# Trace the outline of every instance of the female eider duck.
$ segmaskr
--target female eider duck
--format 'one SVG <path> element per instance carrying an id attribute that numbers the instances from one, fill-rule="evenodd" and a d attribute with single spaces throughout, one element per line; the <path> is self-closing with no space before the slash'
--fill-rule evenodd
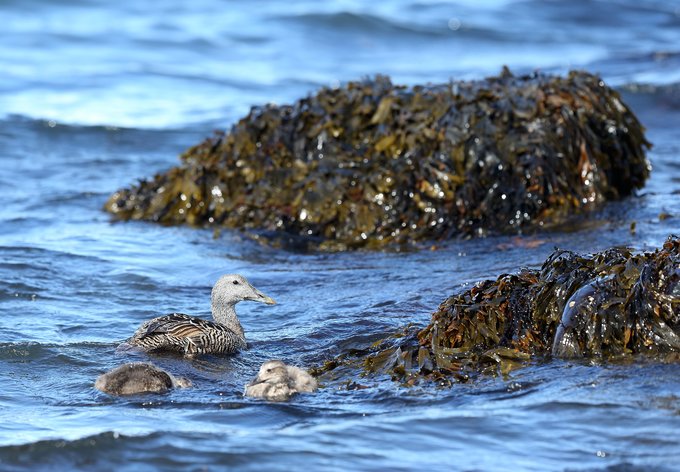
<path id="1" fill-rule="evenodd" d="M 130 339 L 125 342 L 144 351 L 167 350 L 182 353 L 190 358 L 200 354 L 230 354 L 247 347 L 244 331 L 235 312 L 235 305 L 241 301 L 248 300 L 260 302 L 271 305 L 275 304 L 274 300 L 253 287 L 243 276 L 230 274 L 220 277 L 213 287 L 211 295 L 211 309 L 214 322 L 180 313 L 175 313 L 155 318 L 142 324 Z"/>
<path id="2" fill-rule="evenodd" d="M 181 387 L 183 388 L 191 386 L 191 382 L 183 378 L 176 378 L 170 374 L 152 364 L 139 362 L 141 363 L 130 363 L 122 365 L 98 377 L 95 383 L 95 388 L 105 393 L 112 395 L 130 395 L 144 393 L 163 393 L 172 388 Z"/>
<path id="3" fill-rule="evenodd" d="M 259 370 L 257 377 L 251 382 L 246 385 L 244 395 L 247 396 L 264 398 L 271 401 L 287 401 L 293 394 L 303 392 L 314 392 L 318 386 L 316 379 L 304 370 L 294 366 L 285 365 L 281 360 L 272 360 L 264 363 Z"/>

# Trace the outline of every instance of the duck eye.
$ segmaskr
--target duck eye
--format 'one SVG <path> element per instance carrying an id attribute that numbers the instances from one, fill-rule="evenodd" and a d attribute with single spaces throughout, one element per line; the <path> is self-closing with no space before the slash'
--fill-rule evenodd
<path id="1" fill-rule="evenodd" d="M 271 372 L 271 369 L 267 369 L 266 372 Z"/>
<path id="2" fill-rule="evenodd" d="M 239 281 L 238 280 L 234 280 L 232 283 L 235 285 L 238 285 L 239 283 Z"/>

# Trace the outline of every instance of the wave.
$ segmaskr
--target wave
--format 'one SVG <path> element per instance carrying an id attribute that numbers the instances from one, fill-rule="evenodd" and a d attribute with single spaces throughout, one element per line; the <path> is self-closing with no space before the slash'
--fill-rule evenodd
<path id="1" fill-rule="evenodd" d="M 67 354 L 74 351 L 109 350 L 118 344 L 115 342 L 111 343 L 95 342 L 81 342 L 61 344 L 55 343 L 43 343 L 32 341 L 25 341 L 21 342 L 6 342 L 0 343 L 0 361 L 22 360 L 22 362 L 35 361 L 39 360 L 45 362 L 51 358 L 59 357 L 58 364 L 67 364 L 66 359 L 77 365 L 91 365 L 93 361 L 86 361 L 82 352 L 75 355 Z"/>
<path id="2" fill-rule="evenodd" d="M 3 467 L 10 466 L 30 470 L 36 467 L 50 465 L 52 470 L 66 470 L 74 466 L 78 467 L 89 466 L 96 464 L 102 465 L 103 456 L 119 454 L 123 457 L 132 450 L 155 445 L 163 435 L 162 433 L 154 433 L 143 435 L 122 435 L 116 432 L 106 432 L 71 440 L 61 439 L 42 440 L 19 445 L 12 445 L 0 447 L 0 463 Z"/>
<path id="3" fill-rule="evenodd" d="M 650 83 L 638 83 L 634 82 L 626 85 L 621 88 L 629 94 L 640 96 L 645 96 L 654 100 L 658 105 L 671 110 L 680 110 L 680 82 L 676 82 L 658 85 Z"/>
<path id="4" fill-rule="evenodd" d="M 257 464 L 257 454 L 240 448 L 233 451 L 223 447 L 226 438 L 224 434 L 210 432 L 200 433 L 172 433 L 156 432 L 131 435 L 109 431 L 72 440 L 58 439 L 44 440 L 22 445 L 0 447 L 0 462 L 4 469 L 9 466 L 16 470 L 32 470 L 47 467 L 51 470 L 70 470 L 74 468 L 92 470 L 111 470 L 120 467 L 131 470 L 195 470 L 203 467 L 212 468 L 216 463 L 223 467 L 231 465 Z M 237 440 L 243 444 L 247 441 Z"/>
<path id="5" fill-rule="evenodd" d="M 430 40 L 447 40 L 455 38 L 459 40 L 476 40 L 502 43 L 513 42 L 526 42 L 525 37 L 500 30 L 475 24 L 462 24 L 455 21 L 453 23 L 447 22 L 446 17 L 439 17 L 429 23 L 418 23 L 406 18 L 402 20 L 371 13 L 360 13 L 349 11 L 341 11 L 329 13 L 312 12 L 295 15 L 281 15 L 272 18 L 277 20 L 299 24 L 307 28 L 314 28 L 315 33 L 327 35 L 331 33 L 350 38 L 354 35 L 364 35 L 371 38 L 382 37 L 397 42 L 417 39 Z"/>

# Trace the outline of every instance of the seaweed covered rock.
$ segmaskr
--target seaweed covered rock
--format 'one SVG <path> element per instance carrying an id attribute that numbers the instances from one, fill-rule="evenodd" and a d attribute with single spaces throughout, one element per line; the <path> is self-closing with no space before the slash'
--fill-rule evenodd
<path id="1" fill-rule="evenodd" d="M 589 256 L 583 256 L 567 251 L 557 250 L 548 258 L 539 271 L 525 270 L 516 275 L 504 275 L 493 281 L 486 281 L 463 293 L 446 299 L 433 316 L 430 324 L 418 334 L 420 344 L 428 346 L 435 352 L 442 348 L 479 352 L 498 347 L 506 347 L 530 354 L 547 352 L 559 357 L 615 355 L 630 353 L 664 353 L 680 350 L 680 239 L 672 237 L 656 252 L 635 254 L 630 249 L 614 248 Z"/>
<path id="2" fill-rule="evenodd" d="M 143 219 L 162 223 L 216 226 L 253 230 L 261 234 L 283 234 L 313 242 L 322 249 L 339 250 L 446 239 L 454 235 L 479 235 L 556 224 L 569 215 L 594 208 L 606 200 L 624 197 L 643 185 L 650 169 L 643 150 L 649 145 L 635 116 L 599 77 L 583 72 L 571 72 L 566 78 L 537 74 L 515 77 L 506 68 L 500 76 L 482 80 L 413 87 L 395 86 L 385 77 L 349 83 L 339 88 L 326 88 L 291 105 L 255 107 L 227 133 L 219 133 L 182 154 L 182 165 L 112 195 L 105 208 L 121 219 Z"/>
<path id="3" fill-rule="evenodd" d="M 624 248 L 613 248 L 587 257 L 558 249 L 545 262 L 540 270 L 523 270 L 514 275 L 503 275 L 494 280 L 487 280 L 460 294 L 449 297 L 438 308 L 427 327 L 420 330 L 408 329 L 402 334 L 380 342 L 366 351 L 351 353 L 320 371 L 331 370 L 341 364 L 361 365 L 369 372 L 388 373 L 399 378 L 428 376 L 438 379 L 465 379 L 471 372 L 509 370 L 536 355 L 552 355 L 558 357 L 615 357 L 632 354 L 643 354 L 660 357 L 680 354 L 680 238 L 672 235 L 659 250 L 639 254 Z"/>

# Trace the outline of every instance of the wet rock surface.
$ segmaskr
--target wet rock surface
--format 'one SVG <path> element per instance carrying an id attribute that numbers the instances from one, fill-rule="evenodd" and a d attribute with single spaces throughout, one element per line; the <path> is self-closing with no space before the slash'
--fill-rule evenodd
<path id="1" fill-rule="evenodd" d="M 426 378 L 449 382 L 463 381 L 478 373 L 505 373 L 537 357 L 578 358 L 582 357 L 620 359 L 639 354 L 676 361 L 680 352 L 680 237 L 670 236 L 661 249 L 640 254 L 626 248 L 614 248 L 588 256 L 556 249 L 539 270 L 526 270 L 481 282 L 470 289 L 446 299 L 432 316 L 430 323 L 423 330 L 411 327 L 366 349 L 347 353 L 318 369 L 315 374 L 327 378 L 341 377 L 343 371 L 361 368 L 364 374 L 387 374 L 406 383 Z"/>
<path id="2" fill-rule="evenodd" d="M 218 133 L 183 153 L 181 165 L 112 195 L 105 208 L 118 218 L 147 220 L 161 223 L 246 229 L 274 244 L 288 244 L 292 240 L 322 250 L 343 250 L 355 248 L 379 248 L 447 238 L 543 227 L 563 222 L 568 216 L 593 209 L 606 200 L 624 197 L 643 185 L 650 169 L 643 150 L 650 146 L 636 117 L 599 77 L 583 72 L 571 72 L 566 78 L 539 74 L 515 77 L 506 68 L 501 75 L 483 80 L 411 87 L 395 86 L 385 77 L 349 83 L 339 88 L 326 88 L 291 105 L 255 107 L 226 133 Z"/>

